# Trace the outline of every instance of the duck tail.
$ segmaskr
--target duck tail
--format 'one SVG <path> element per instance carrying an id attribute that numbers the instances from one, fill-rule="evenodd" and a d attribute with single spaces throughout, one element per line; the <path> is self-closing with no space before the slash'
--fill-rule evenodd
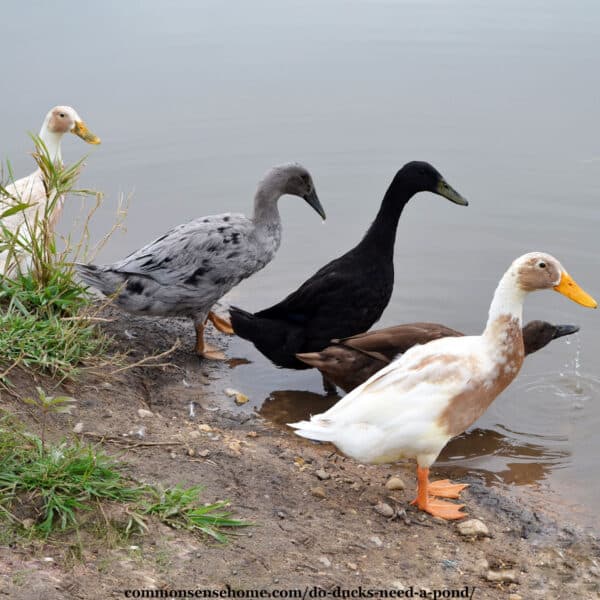
<path id="1" fill-rule="evenodd" d="M 295 356 L 301 361 L 309 365 L 318 369 L 326 367 L 328 363 L 327 356 L 322 352 L 312 352 L 308 353 L 299 353 Z"/>
<path id="2" fill-rule="evenodd" d="M 108 268 L 89 264 L 75 263 L 75 268 L 80 278 L 87 285 L 96 288 L 105 295 L 111 295 L 122 286 L 125 280 L 120 273 L 113 271 Z"/>
<path id="3" fill-rule="evenodd" d="M 260 326 L 257 319 L 254 314 L 234 306 L 230 306 L 229 310 L 230 316 L 231 324 L 236 335 L 250 341 L 254 340 L 256 336 L 256 333 Z"/>
<path id="4" fill-rule="evenodd" d="M 293 433 L 305 438 L 320 441 L 333 442 L 335 439 L 335 434 L 331 427 L 331 424 L 328 420 L 321 420 L 301 421 L 294 423 L 289 423 L 288 426 L 297 430 Z"/>

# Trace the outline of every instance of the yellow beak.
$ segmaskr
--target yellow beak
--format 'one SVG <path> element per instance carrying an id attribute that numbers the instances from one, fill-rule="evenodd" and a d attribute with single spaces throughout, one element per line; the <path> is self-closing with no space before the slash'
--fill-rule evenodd
<path id="1" fill-rule="evenodd" d="M 87 143 L 95 145 L 100 144 L 101 140 L 88 129 L 86 125 L 83 121 L 76 121 L 74 126 L 71 132 L 76 135 L 82 139 Z"/>
<path id="2" fill-rule="evenodd" d="M 554 290 L 562 294 L 577 303 L 586 307 L 595 308 L 597 307 L 597 302 L 588 294 L 582 289 L 577 284 L 566 271 L 563 271 L 558 285 L 554 287 Z"/>

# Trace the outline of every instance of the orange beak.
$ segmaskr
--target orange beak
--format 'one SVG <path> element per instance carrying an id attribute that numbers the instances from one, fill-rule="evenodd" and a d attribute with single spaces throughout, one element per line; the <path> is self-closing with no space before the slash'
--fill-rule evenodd
<path id="1" fill-rule="evenodd" d="M 561 278 L 558 285 L 554 287 L 554 290 L 560 293 L 575 302 L 586 307 L 593 308 L 597 308 L 597 302 L 576 283 L 566 271 L 562 271 Z"/>
<path id="2" fill-rule="evenodd" d="M 82 121 L 76 121 L 74 126 L 71 132 L 76 135 L 88 143 L 93 145 L 100 144 L 101 140 L 87 128 L 86 124 Z"/>

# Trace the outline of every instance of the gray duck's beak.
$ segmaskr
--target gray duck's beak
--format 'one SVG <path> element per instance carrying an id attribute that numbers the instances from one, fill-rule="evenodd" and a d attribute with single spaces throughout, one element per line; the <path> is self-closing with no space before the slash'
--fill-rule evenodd
<path id="1" fill-rule="evenodd" d="M 310 192 L 303 196 L 304 200 L 320 215 L 323 220 L 327 218 L 324 210 L 314 189 L 310 191 Z"/>

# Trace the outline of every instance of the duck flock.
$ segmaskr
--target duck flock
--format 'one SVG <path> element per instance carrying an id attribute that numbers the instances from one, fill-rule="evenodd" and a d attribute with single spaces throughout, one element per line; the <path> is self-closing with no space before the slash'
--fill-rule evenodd
<path id="1" fill-rule="evenodd" d="M 392 295 L 394 280 L 394 249 L 397 227 L 404 206 L 419 192 L 432 192 L 462 207 L 469 204 L 428 162 L 413 161 L 404 165 L 393 178 L 372 224 L 356 246 L 327 264 L 281 301 L 256 313 L 230 306 L 230 321 L 214 313 L 214 306 L 229 290 L 267 265 L 274 257 L 281 243 L 282 227 L 277 201 L 285 194 L 301 197 L 322 219 L 326 217 L 309 170 L 294 162 L 271 168 L 257 185 L 252 217 L 231 213 L 200 217 L 172 229 L 118 262 L 108 265 L 76 264 L 80 277 L 126 312 L 155 317 L 186 317 L 193 320 L 196 333 L 195 351 L 205 360 L 224 360 L 225 354 L 205 341 L 204 332 L 208 321 L 220 331 L 245 338 L 276 365 L 288 369 L 318 368 L 328 392 L 341 387 L 348 394 L 323 414 L 290 425 L 300 437 L 333 443 L 340 451 L 362 463 L 391 463 L 404 458 L 416 458 L 418 488 L 414 506 L 444 520 L 465 518 L 462 505 L 444 499 L 456 499 L 465 485 L 444 481 L 429 482 L 429 469 L 449 440 L 468 429 L 506 387 L 516 378 L 526 355 L 538 351 L 554 339 L 577 332 L 578 327 L 538 321 L 521 324 L 524 298 L 533 291 L 554 290 L 585 307 L 596 308 L 597 302 L 580 288 L 556 258 L 544 252 L 531 252 L 515 259 L 501 278 L 492 299 L 486 326 L 481 336 L 466 335 L 437 323 L 410 323 L 368 332 L 380 318 Z M 90 144 L 99 143 L 73 108 L 61 105 L 48 112 L 39 135 L 53 160 L 61 162 L 60 142 L 64 133 L 74 133 Z M 16 182 L 6 191 L 31 205 L 27 213 L 4 218 L 3 226 L 13 231 L 43 208 L 47 196 L 38 171 Z"/>

